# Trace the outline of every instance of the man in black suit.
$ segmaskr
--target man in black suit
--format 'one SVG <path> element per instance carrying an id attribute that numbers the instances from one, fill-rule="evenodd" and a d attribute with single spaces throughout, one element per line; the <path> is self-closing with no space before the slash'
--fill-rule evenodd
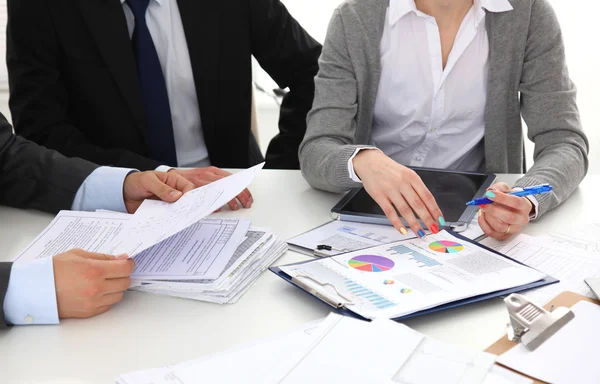
<path id="1" fill-rule="evenodd" d="M 306 114 L 311 107 L 321 46 L 308 35 L 278 0 L 8 0 L 7 57 L 11 95 L 10 105 L 17 133 L 44 146 L 54 149 L 69 157 L 78 156 L 99 164 L 131 167 L 143 170 L 155 169 L 161 165 L 185 167 L 203 167 L 207 166 L 245 168 L 264 160 L 251 131 L 252 55 L 281 87 L 291 89 L 282 102 L 279 124 L 280 132 L 270 143 L 266 156 L 267 168 L 299 169 L 298 148 L 306 129 Z M 207 179 L 222 177 L 215 168 Z M 197 174 L 187 176 L 192 182 Z"/>
<path id="2" fill-rule="evenodd" d="M 126 211 L 133 214 L 145 198 L 158 198 L 172 203 L 194 187 L 192 183 L 176 173 L 151 172 L 136 172 L 128 169 L 101 167 L 77 158 L 66 158 L 55 151 L 44 148 L 14 135 L 4 116 L 0 113 L 0 204 L 21 208 L 30 208 L 55 213 L 62 209 L 106 209 Z M 76 250 L 72 250 L 51 258 L 42 258 L 29 262 L 12 263 L 0 261 L 0 329 L 9 324 L 49 324 L 58 322 L 58 318 L 77 317 L 88 317 L 107 311 L 123 297 L 123 293 L 130 285 L 130 277 L 135 263 L 125 255 L 116 258 L 107 255 Z"/>

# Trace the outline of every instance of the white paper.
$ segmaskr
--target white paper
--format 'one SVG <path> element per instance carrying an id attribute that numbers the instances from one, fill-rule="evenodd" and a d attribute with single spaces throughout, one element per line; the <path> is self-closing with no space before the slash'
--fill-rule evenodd
<path id="1" fill-rule="evenodd" d="M 395 382 L 401 384 L 478 384 L 482 383 L 496 360 L 496 356 L 485 352 L 458 347 L 425 337 L 394 377 Z"/>
<path id="2" fill-rule="evenodd" d="M 83 249 L 90 252 L 98 252 L 116 237 L 126 226 L 129 219 L 127 215 L 98 212 L 85 212 L 61 211 L 54 219 L 28 246 L 14 261 L 18 262 L 25 261 L 46 257 L 52 257 L 61 253 L 77 248 Z"/>
<path id="3" fill-rule="evenodd" d="M 558 232 L 553 232 L 544 237 L 555 243 L 569 247 L 571 249 L 576 249 L 582 251 L 600 253 L 600 223 L 589 223 L 585 224 L 582 224 L 574 228 L 565 227 Z"/>
<path id="4" fill-rule="evenodd" d="M 236 220 L 204 219 L 193 224 L 174 235 L 135 256 L 136 266 L 132 276 L 132 280 L 165 279 L 171 278 L 186 279 L 215 279 L 219 277 L 225 268 L 236 249 L 242 242 L 250 226 L 250 220 Z"/>
<path id="5" fill-rule="evenodd" d="M 331 284 L 336 288 L 337 292 L 330 287 L 323 288 L 333 295 L 340 294 L 351 303 L 349 309 L 368 318 L 395 318 L 458 300 L 528 284 L 542 279 L 546 276 L 539 272 L 481 248 L 473 244 L 459 240 L 444 230 L 436 235 L 430 235 L 423 239 L 413 239 L 348 253 L 304 264 L 284 266 L 280 268 L 289 275 L 301 279 L 308 277 L 322 284 L 326 282 Z"/>
<path id="6" fill-rule="evenodd" d="M 105 253 L 116 254 L 126 253 L 132 257 L 150 247 L 170 237 L 197 222 L 221 207 L 247 188 L 264 164 L 263 163 L 193 190 L 187 193 L 174 203 L 168 203 L 156 200 L 145 200 L 135 213 L 124 231 L 105 249 Z"/>
<path id="7" fill-rule="evenodd" d="M 313 344 L 319 338 L 320 334 L 328 329 L 328 324 L 335 320 L 337 315 L 332 315 L 325 319 L 309 323 L 294 331 L 200 359 L 189 361 L 173 366 L 124 374 L 117 379 L 126 384 L 195 384 L 199 382 L 215 384 L 243 383 L 250 384 L 264 384 L 277 383 L 293 366 L 300 359 L 306 354 Z"/>
<path id="8" fill-rule="evenodd" d="M 347 317 L 343 317 L 330 329 L 314 347 L 281 382 L 285 384 L 328 383 L 393 383 L 392 378 L 401 365 L 408 359 L 423 339 L 422 335 L 401 324 L 386 320 L 371 323 L 358 320 Z"/>
<path id="9" fill-rule="evenodd" d="M 482 384 L 533 384 L 532 380 L 524 376 L 518 374 L 503 367 L 496 365 L 494 365 L 491 369 Z"/>
<path id="10" fill-rule="evenodd" d="M 600 306 L 582 300 L 571 308 L 576 317 L 568 323 L 534 351 L 529 351 L 521 344 L 514 347 L 499 357 L 498 362 L 519 372 L 543 381 L 556 384 L 597 384 L 600 379 L 600 365 L 598 361 L 598 349 L 600 345 L 600 334 L 599 330 L 600 318 Z"/>
<path id="11" fill-rule="evenodd" d="M 204 219 L 185 230 L 139 254 L 135 257 L 136 267 L 132 275 L 132 280 L 176 277 L 180 279 L 196 279 L 200 278 L 213 279 L 220 276 L 238 246 L 244 238 L 251 223 L 246 220 Z M 19 262 L 46 257 L 52 257 L 64 252 L 77 248 L 92 252 L 102 252 L 103 248 L 122 232 L 131 216 L 118 213 L 61 211 L 54 219 L 15 260 Z"/>
<path id="12" fill-rule="evenodd" d="M 312 255 L 318 245 L 328 245 L 332 247 L 333 251 L 321 251 L 325 255 L 333 255 L 397 241 L 416 237 L 411 229 L 407 235 L 403 235 L 391 226 L 340 221 L 332 221 L 326 224 L 288 240 L 288 244 L 298 247 L 301 252 Z"/>
<path id="13" fill-rule="evenodd" d="M 564 291 L 572 291 L 595 299 L 593 293 L 584 281 L 585 278 L 600 276 L 600 254 L 586 251 L 563 244 L 556 243 L 544 238 L 536 238 L 521 234 L 515 238 L 501 249 L 501 253 L 560 280 L 560 283 L 546 286 L 528 291 L 524 294 L 540 304 L 545 304 Z"/>

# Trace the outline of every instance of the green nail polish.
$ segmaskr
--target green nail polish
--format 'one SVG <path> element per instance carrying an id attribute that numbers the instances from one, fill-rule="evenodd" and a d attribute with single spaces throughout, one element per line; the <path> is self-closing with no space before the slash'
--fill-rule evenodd
<path id="1" fill-rule="evenodd" d="M 438 219 L 439 224 L 443 227 L 446 226 L 446 222 L 444 218 L 440 216 Z"/>
<path id="2" fill-rule="evenodd" d="M 490 198 L 494 198 L 496 197 L 495 193 L 494 193 L 490 191 L 489 191 L 485 193 L 486 197 Z"/>

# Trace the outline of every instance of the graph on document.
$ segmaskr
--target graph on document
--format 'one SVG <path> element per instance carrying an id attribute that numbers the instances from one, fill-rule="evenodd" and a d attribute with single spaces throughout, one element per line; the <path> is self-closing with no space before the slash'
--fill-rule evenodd
<path id="1" fill-rule="evenodd" d="M 349 279 L 345 279 L 345 284 L 348 289 L 354 296 L 362 298 L 366 300 L 374 306 L 379 309 L 384 309 L 396 306 L 396 304 L 390 301 L 376 293 L 353 281 Z"/>
<path id="2" fill-rule="evenodd" d="M 409 255 L 411 256 L 410 260 L 412 260 L 419 264 L 420 267 L 432 267 L 442 265 L 438 261 L 428 256 L 413 250 L 404 245 L 397 245 L 390 248 L 389 251 L 395 252 L 396 254 L 403 255 Z"/>

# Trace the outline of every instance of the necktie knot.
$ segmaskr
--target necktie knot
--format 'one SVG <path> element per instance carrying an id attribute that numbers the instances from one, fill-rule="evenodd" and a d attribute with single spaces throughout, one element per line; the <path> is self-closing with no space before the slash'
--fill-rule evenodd
<path id="1" fill-rule="evenodd" d="M 145 19 L 145 14 L 150 2 L 150 0 L 128 0 L 126 1 L 132 12 L 136 20 L 140 19 L 141 18 Z"/>

